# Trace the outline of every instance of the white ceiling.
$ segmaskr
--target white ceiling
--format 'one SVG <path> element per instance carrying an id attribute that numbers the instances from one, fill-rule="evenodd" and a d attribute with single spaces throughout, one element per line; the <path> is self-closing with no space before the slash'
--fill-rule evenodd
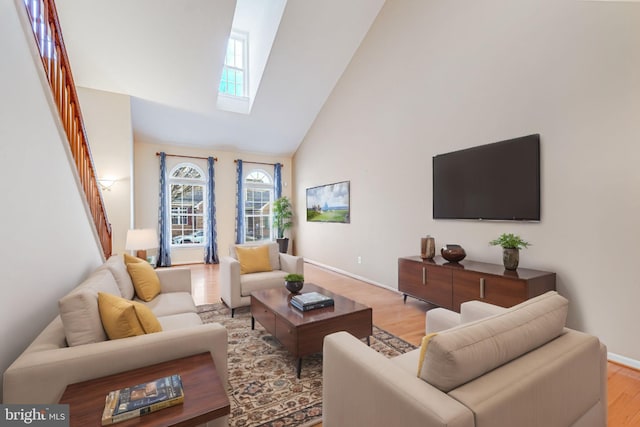
<path id="1" fill-rule="evenodd" d="M 213 149 L 283 155 L 293 155 L 378 14 L 385 0 L 288 0 L 252 111 L 248 116 L 216 109 L 217 90 L 227 42 L 235 8 L 235 0 L 57 0 L 56 4 L 68 54 L 77 86 L 130 95 L 132 99 L 132 118 L 135 140 L 204 147 Z"/>

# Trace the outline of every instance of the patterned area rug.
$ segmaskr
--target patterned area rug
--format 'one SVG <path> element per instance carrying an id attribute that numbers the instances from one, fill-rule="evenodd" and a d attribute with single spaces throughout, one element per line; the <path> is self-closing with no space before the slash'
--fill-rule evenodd
<path id="1" fill-rule="evenodd" d="M 199 315 L 205 323 L 218 322 L 225 326 L 228 332 L 228 364 L 231 408 L 230 427 L 254 427 L 309 426 L 321 421 L 322 413 L 322 355 L 318 354 L 303 358 L 301 378 L 296 377 L 296 360 L 256 321 L 256 330 L 251 330 L 251 318 L 248 306 L 236 309 L 234 318 L 230 318 L 230 310 L 221 304 L 198 305 Z M 417 348 L 411 344 L 381 329 L 373 326 L 374 334 L 371 340 L 371 347 L 388 357 L 395 356 Z"/>

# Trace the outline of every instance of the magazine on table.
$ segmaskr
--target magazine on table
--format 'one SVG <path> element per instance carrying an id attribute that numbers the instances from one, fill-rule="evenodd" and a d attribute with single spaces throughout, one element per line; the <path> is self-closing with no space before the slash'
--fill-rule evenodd
<path id="1" fill-rule="evenodd" d="M 147 414 L 165 408 L 179 404 L 184 403 L 184 391 L 180 375 L 175 374 L 148 382 L 139 384 L 121 389 L 112 391 L 106 396 L 104 409 L 102 419 L 102 425 L 104 426 Z"/>

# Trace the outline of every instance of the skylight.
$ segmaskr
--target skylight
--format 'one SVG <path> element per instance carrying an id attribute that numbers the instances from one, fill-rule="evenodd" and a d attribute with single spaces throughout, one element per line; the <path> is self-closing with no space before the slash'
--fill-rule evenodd
<path id="1" fill-rule="evenodd" d="M 217 107 L 222 110 L 240 113 L 249 114 L 258 91 L 260 84 L 286 4 L 287 0 L 238 0 L 236 4 L 231 33 L 229 37 L 227 49 L 218 92 Z"/>

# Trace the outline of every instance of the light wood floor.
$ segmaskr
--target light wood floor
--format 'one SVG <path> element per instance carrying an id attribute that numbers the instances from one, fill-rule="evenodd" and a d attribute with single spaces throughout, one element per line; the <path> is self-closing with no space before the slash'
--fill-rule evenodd
<path id="1" fill-rule="evenodd" d="M 405 305 L 401 294 L 329 271 L 311 264 L 305 264 L 305 281 L 314 283 L 352 299 L 373 307 L 373 322 L 372 323 L 418 346 L 425 330 L 425 313 L 432 305 L 410 298 Z M 608 368 L 608 427 L 629 426 L 640 426 L 640 371 L 609 363 Z M 194 300 L 198 304 L 221 302 L 218 286 L 218 265 L 189 265 L 192 273 Z"/>

